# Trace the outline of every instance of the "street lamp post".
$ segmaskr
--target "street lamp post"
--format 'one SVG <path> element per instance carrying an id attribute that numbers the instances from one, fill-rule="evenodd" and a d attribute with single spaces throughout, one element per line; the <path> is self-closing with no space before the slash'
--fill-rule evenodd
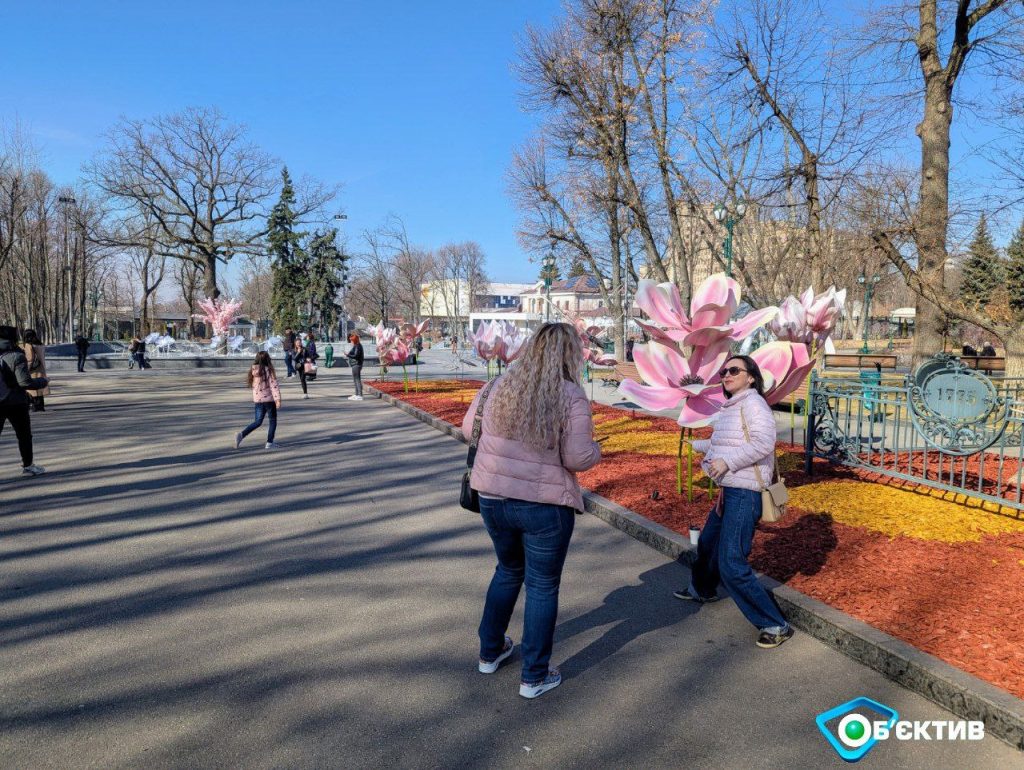
<path id="1" fill-rule="evenodd" d="M 348 324 L 345 304 L 348 282 L 348 269 L 346 264 L 347 258 L 342 251 L 342 267 L 341 276 L 342 280 L 340 297 L 341 333 L 340 337 L 343 341 L 347 339 L 348 333 Z M 334 214 L 331 220 L 347 220 L 347 214 Z"/>
<path id="2" fill-rule="evenodd" d="M 557 261 L 553 252 L 547 255 L 543 260 L 544 274 L 544 282 L 546 293 L 546 322 L 550 321 L 551 301 L 550 297 L 551 293 L 552 279 L 552 275 Z"/>
<path id="3" fill-rule="evenodd" d="M 865 292 L 864 297 L 864 310 L 863 343 L 860 353 L 865 354 L 871 353 L 868 346 L 869 326 L 869 319 L 870 309 L 874 288 L 882 278 L 877 274 L 867 277 L 863 271 L 856 281 L 864 287 Z"/>
<path id="4" fill-rule="evenodd" d="M 719 203 L 713 209 L 715 219 L 720 223 L 724 224 L 727 234 L 723 244 L 723 256 L 726 262 L 726 275 L 732 277 L 733 235 L 734 225 L 742 219 L 746 213 L 747 205 L 743 199 L 736 200 L 735 207 L 729 207 L 725 204 Z"/>
<path id="5" fill-rule="evenodd" d="M 94 285 L 88 297 L 92 303 L 93 313 L 92 321 L 93 333 L 93 339 L 98 342 L 102 339 L 98 325 L 98 306 L 102 294 L 99 290 L 98 285 Z"/>
<path id="6" fill-rule="evenodd" d="M 64 233 L 67 280 L 67 323 L 66 327 L 67 335 L 66 339 L 70 341 L 73 337 L 72 325 L 73 313 L 73 301 L 72 266 L 69 231 L 69 206 L 76 206 L 76 199 L 72 196 L 58 196 L 58 202 L 63 206 L 64 214 Z"/>

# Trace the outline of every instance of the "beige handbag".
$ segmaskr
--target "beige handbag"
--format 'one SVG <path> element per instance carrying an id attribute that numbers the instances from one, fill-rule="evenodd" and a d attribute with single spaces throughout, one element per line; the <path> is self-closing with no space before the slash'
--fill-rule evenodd
<path id="1" fill-rule="evenodd" d="M 787 511 L 786 504 L 788 500 L 788 491 L 778 469 L 777 458 L 773 448 L 772 452 L 773 462 L 773 483 L 766 486 L 756 462 L 753 466 L 758 483 L 761 487 L 762 507 L 762 521 L 772 523 L 780 521 L 785 515 Z M 742 427 L 746 441 L 749 443 L 750 437 L 742 406 L 740 412 Z"/>

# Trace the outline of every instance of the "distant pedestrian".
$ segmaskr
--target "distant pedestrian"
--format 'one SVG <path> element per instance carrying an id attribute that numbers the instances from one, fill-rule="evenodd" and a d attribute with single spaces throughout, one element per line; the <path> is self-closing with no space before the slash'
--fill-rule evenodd
<path id="1" fill-rule="evenodd" d="M 325 364 L 326 368 L 333 368 L 334 352 L 334 348 L 332 344 L 328 342 L 325 347 Z"/>
<path id="2" fill-rule="evenodd" d="M 755 527 L 762 514 L 762 491 L 773 479 L 775 463 L 776 423 L 770 407 L 763 398 L 764 380 L 757 364 L 750 356 L 735 356 L 727 360 L 719 373 L 727 400 L 715 418 L 711 439 L 692 441 L 693 449 L 704 454 L 702 468 L 720 487 L 719 501 L 709 514 L 699 537 L 697 559 L 693 566 L 689 586 L 674 593 L 677 598 L 703 603 L 717 600 L 717 586 L 721 582 L 746 618 L 758 629 L 757 646 L 769 649 L 781 645 L 793 635 L 793 631 L 774 599 L 762 585 L 748 563 Z"/>
<path id="3" fill-rule="evenodd" d="M 45 349 L 35 330 L 26 328 L 23 332 L 23 348 L 29 368 L 29 375 L 34 379 L 47 379 L 45 360 Z M 30 398 L 32 411 L 37 412 L 45 411 L 44 397 L 50 394 L 49 385 L 39 388 L 29 389 L 27 392 Z"/>
<path id="4" fill-rule="evenodd" d="M 978 351 L 974 347 L 967 343 L 962 345 L 962 356 L 974 357 L 978 357 Z"/>
<path id="5" fill-rule="evenodd" d="M 48 382 L 44 379 L 30 377 L 29 366 L 25 354 L 17 345 L 17 330 L 13 327 L 0 325 L 0 435 L 6 423 L 10 422 L 15 432 L 23 465 L 23 474 L 34 476 L 44 473 L 44 468 L 33 463 L 33 447 L 29 406 L 30 402 L 28 391 L 45 388 Z"/>
<path id="6" fill-rule="evenodd" d="M 309 399 L 307 384 L 307 377 L 306 364 L 308 360 L 306 350 L 300 337 L 295 337 L 294 344 L 292 351 L 292 364 L 299 379 L 303 394 L 305 399 Z"/>
<path id="7" fill-rule="evenodd" d="M 89 341 L 82 335 L 78 335 L 75 341 L 75 344 L 77 352 L 77 370 L 80 374 L 85 371 L 85 364 L 90 345 Z"/>
<path id="8" fill-rule="evenodd" d="M 307 360 L 315 367 L 317 361 L 319 357 L 314 335 L 311 329 L 307 335 L 305 346 L 307 356 Z"/>
<path id="9" fill-rule="evenodd" d="M 281 405 L 281 398 L 279 386 L 269 353 L 261 351 L 256 354 L 254 363 L 247 376 L 247 382 L 252 391 L 252 397 L 254 405 L 254 421 L 235 436 L 235 449 L 239 448 L 244 438 L 262 425 L 265 417 L 269 416 L 268 434 L 265 449 L 274 449 L 280 446 L 274 442 L 277 422 L 277 412 Z"/>
<path id="10" fill-rule="evenodd" d="M 630 339 L 626 343 L 626 347 L 625 356 L 627 362 L 634 362 L 634 355 L 633 351 L 636 340 Z"/>
<path id="11" fill-rule="evenodd" d="M 520 696 L 534 698 L 561 684 L 561 674 L 549 665 L 557 616 L 560 579 L 575 521 L 575 512 L 583 509 L 583 498 L 575 474 L 600 462 L 600 447 L 593 439 L 593 421 L 589 402 L 579 380 L 584 355 L 574 327 L 564 323 L 545 324 L 530 338 L 516 364 L 478 393 L 461 423 L 464 435 L 479 437 L 470 484 L 479 493 L 482 518 L 492 540 L 498 563 L 488 590 L 479 629 L 480 645 L 478 671 L 490 675 L 514 650 L 513 640 L 505 634 L 523 583 L 527 587 L 523 634 Z"/>
<path id="12" fill-rule="evenodd" d="M 295 371 L 293 358 L 296 336 L 291 327 L 286 327 L 282 343 L 284 351 L 287 378 L 291 378 L 295 375 Z"/>
<path id="13" fill-rule="evenodd" d="M 996 350 L 991 342 L 987 341 L 983 343 L 983 347 L 980 355 L 984 357 L 995 357 L 997 354 Z"/>
<path id="14" fill-rule="evenodd" d="M 363 366 L 364 358 L 364 354 L 359 335 L 353 331 L 347 339 L 352 344 L 346 354 L 350 364 L 355 391 L 354 395 L 350 396 L 347 400 L 358 401 L 363 401 L 363 388 L 361 378 L 361 373 Z"/>
<path id="15" fill-rule="evenodd" d="M 138 367 L 140 371 L 152 367 L 147 363 L 146 356 L 146 341 L 137 335 L 133 338 L 129 348 L 134 364 Z"/>

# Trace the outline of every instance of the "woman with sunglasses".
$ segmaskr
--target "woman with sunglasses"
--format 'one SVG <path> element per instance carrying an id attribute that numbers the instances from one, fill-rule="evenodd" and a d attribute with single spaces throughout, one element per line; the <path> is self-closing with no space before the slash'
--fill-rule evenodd
<path id="1" fill-rule="evenodd" d="M 743 614 L 760 632 L 755 644 L 763 648 L 777 647 L 790 638 L 794 632 L 770 594 L 759 582 L 748 562 L 755 527 L 761 516 L 761 491 L 773 475 L 776 425 L 771 409 L 763 397 L 763 377 L 755 361 L 748 356 L 740 355 L 729 358 L 719 373 L 727 400 L 714 420 L 711 439 L 693 441 L 693 449 L 704 454 L 702 469 L 721 486 L 719 500 L 707 519 L 699 537 L 697 559 L 693 567 L 689 586 L 674 593 L 677 598 L 701 603 L 716 601 L 718 583 L 722 583 Z"/>

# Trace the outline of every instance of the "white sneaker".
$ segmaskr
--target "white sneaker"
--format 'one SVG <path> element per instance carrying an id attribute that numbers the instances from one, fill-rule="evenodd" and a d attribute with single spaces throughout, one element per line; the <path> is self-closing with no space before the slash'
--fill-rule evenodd
<path id="1" fill-rule="evenodd" d="M 309 395 L 308 394 L 304 394 L 303 399 L 309 399 Z"/>
<path id="2" fill-rule="evenodd" d="M 541 682 L 534 684 L 529 684 L 521 682 L 519 694 L 523 697 L 529 699 L 533 699 L 554 688 L 560 685 L 562 680 L 558 669 L 549 669 L 547 676 Z"/>
<path id="3" fill-rule="evenodd" d="M 265 445 L 265 449 L 269 450 L 273 449 L 277 449 L 281 447 L 281 445 L 275 442 L 267 442 Z"/>
<path id="4" fill-rule="evenodd" d="M 44 467 L 34 464 L 27 466 L 23 467 L 23 475 L 37 476 L 45 473 L 46 471 Z"/>
<path id="5" fill-rule="evenodd" d="M 352 401 L 358 400 L 359 396 L 358 398 L 356 395 L 352 395 L 348 397 L 347 396 L 347 400 Z"/>
<path id="6" fill-rule="evenodd" d="M 514 642 L 507 634 L 504 638 L 504 646 L 502 652 L 494 661 L 488 662 L 481 659 L 478 664 L 478 669 L 480 673 L 487 674 L 492 674 L 496 672 L 502 662 L 511 656 L 514 650 Z"/>
<path id="7" fill-rule="evenodd" d="M 363 401 L 364 397 L 360 395 L 352 396 L 352 400 L 359 401 Z"/>
<path id="8" fill-rule="evenodd" d="M 239 449 L 244 437 L 243 436 L 242 432 L 236 433 L 234 447 L 236 450 Z"/>

